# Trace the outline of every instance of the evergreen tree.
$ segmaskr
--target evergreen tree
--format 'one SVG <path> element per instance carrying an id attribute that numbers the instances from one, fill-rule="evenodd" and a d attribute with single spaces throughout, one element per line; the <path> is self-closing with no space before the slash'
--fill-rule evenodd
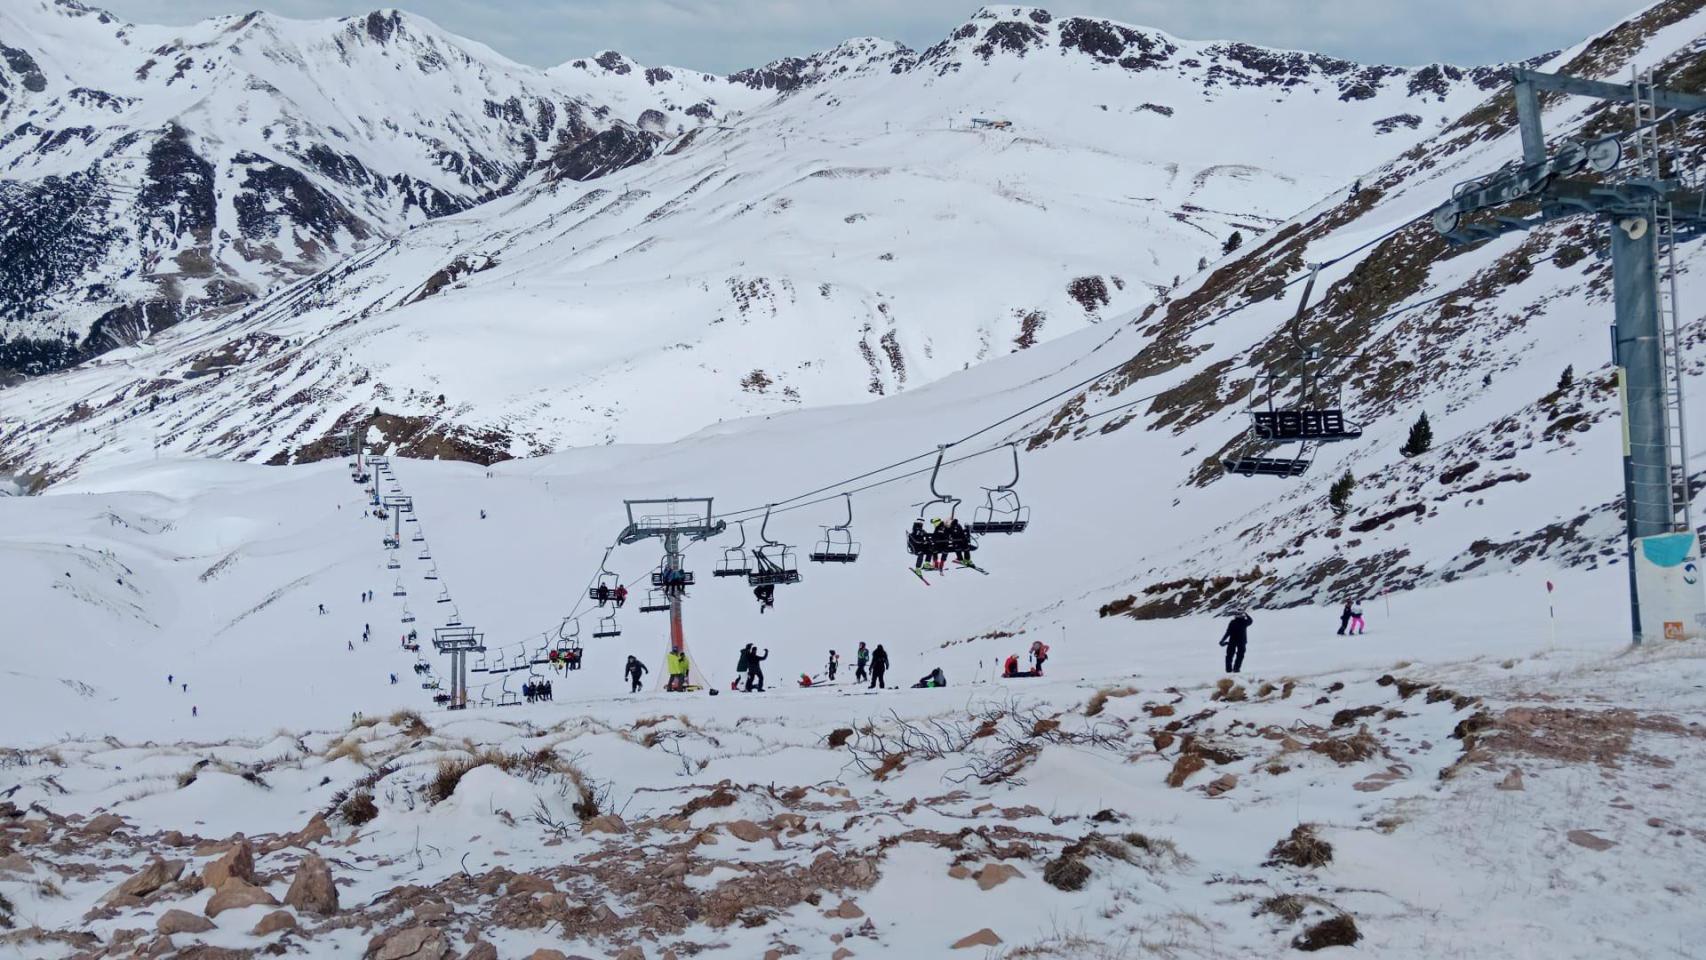
<path id="1" fill-rule="evenodd" d="M 1567 390 L 1573 385 L 1574 379 L 1573 364 L 1567 366 L 1562 372 L 1557 385 L 1559 391 Z"/>
<path id="2" fill-rule="evenodd" d="M 1431 428 L 1425 411 L 1412 426 L 1405 444 L 1401 449 L 1401 454 L 1406 457 L 1414 457 L 1424 453 L 1431 448 L 1432 440 Z"/>
<path id="3" fill-rule="evenodd" d="M 1350 471 L 1346 470 L 1342 476 L 1331 485 L 1329 495 L 1329 503 L 1336 517 L 1342 518 L 1348 512 L 1349 504 L 1349 498 L 1356 486 L 1356 480 Z"/>
<path id="4" fill-rule="evenodd" d="M 1243 238 L 1240 231 L 1234 230 L 1223 245 L 1223 253 L 1229 254 L 1240 248 L 1243 242 Z"/>

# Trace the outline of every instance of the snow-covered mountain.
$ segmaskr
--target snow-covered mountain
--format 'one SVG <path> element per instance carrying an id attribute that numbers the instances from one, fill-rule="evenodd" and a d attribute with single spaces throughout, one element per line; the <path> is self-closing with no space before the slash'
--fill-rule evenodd
<path id="1" fill-rule="evenodd" d="M 188 290 L 184 263 L 204 268 L 202 285 L 236 301 L 270 281 L 366 243 L 365 253 L 239 314 L 211 310 L 184 329 L 10 396 L 7 413 L 37 425 L 83 419 L 73 404 L 144 417 L 136 426 L 172 451 L 283 462 L 325 455 L 325 439 L 376 407 L 407 422 L 408 449 L 486 459 L 616 439 L 667 440 L 719 419 L 889 394 L 1146 305 L 1215 258 L 1233 232 L 1252 238 L 1480 102 L 1501 71 L 1378 67 L 1233 43 L 1197 43 L 1110 22 L 988 7 L 922 54 L 872 39 L 722 78 L 641 67 L 612 52 L 536 75 L 395 14 L 311 25 L 260 17 L 202 25 L 170 49 L 199 50 L 123 83 L 137 111 L 161 111 L 146 153 L 181 143 L 223 160 L 203 178 L 205 249 L 152 214 L 142 220 L 158 247 L 90 244 L 73 281 L 12 299 L 54 343 L 123 342 L 91 324 L 142 288 Z M 96 448 L 32 449 L 9 444 L 11 460 L 60 474 Z M 127 137 L 123 112 L 64 165 L 76 170 Z M 43 14 L 89 28 L 103 16 L 55 6 Z M 143 187 L 141 204 L 195 193 L 179 186 Z M 293 172 L 242 174 L 263 151 Z M 201 67 L 247 80 L 190 88 Z M 344 87 L 367 113 L 345 123 Z M 36 96 L 61 105 L 69 78 Z M 353 161 L 325 168 L 323 142 Z M 428 203 L 392 182 L 433 186 Z M 289 181 L 281 194 L 240 186 Z M 436 95 L 423 96 L 414 74 L 425 71 Z M 121 46 L 134 28 L 108 26 Z M 245 209 L 262 223 L 246 235 Z"/>
<path id="2" fill-rule="evenodd" d="M 612 51 L 552 73 L 521 66 L 417 17 L 390 10 L 337 20 L 302 22 L 260 13 L 214 19 L 183 29 L 132 25 L 74 0 L 21 0 L 0 10 L 0 181 L 5 201 L 0 207 L 0 371 L 40 372 L 135 341 L 194 313 L 224 311 L 410 227 L 498 196 L 554 161 L 575 166 L 577 146 L 596 157 L 615 140 L 636 151 L 761 98 L 748 86 L 690 71 L 639 68 Z"/>

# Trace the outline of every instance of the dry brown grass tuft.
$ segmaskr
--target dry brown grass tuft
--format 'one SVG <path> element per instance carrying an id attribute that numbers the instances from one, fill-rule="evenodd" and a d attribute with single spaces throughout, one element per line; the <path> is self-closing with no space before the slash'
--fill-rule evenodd
<path id="1" fill-rule="evenodd" d="M 1204 768 L 1206 762 L 1201 755 L 1193 752 L 1184 752 L 1178 756 L 1173 767 L 1167 776 L 1165 781 L 1169 787 L 1180 787 L 1187 781 L 1190 776 Z"/>
<path id="2" fill-rule="evenodd" d="M 346 737 L 330 748 L 325 755 L 325 759 L 330 762 L 345 758 L 351 759 L 356 763 L 365 765 L 367 761 L 362 741 L 353 737 Z"/>
<path id="3" fill-rule="evenodd" d="M 1340 914 L 1309 927 L 1292 940 L 1292 946 L 1300 951 L 1311 952 L 1334 946 L 1352 946 L 1362 937 L 1353 918 L 1347 914 Z"/>
<path id="4" fill-rule="evenodd" d="M 430 803 L 438 803 L 448 799 L 453 795 L 461 779 L 470 771 L 484 764 L 484 760 L 476 755 L 467 757 L 447 758 L 440 761 L 436 774 L 422 789 Z"/>
<path id="5" fill-rule="evenodd" d="M 416 711 L 404 709 L 393 713 L 386 719 L 390 724 L 401 729 L 406 736 L 413 738 L 425 737 L 433 733 L 432 729 Z"/>
<path id="6" fill-rule="evenodd" d="M 829 734 L 827 740 L 828 746 L 833 749 L 838 749 L 845 745 L 855 732 L 850 728 L 838 728 Z"/>
<path id="7" fill-rule="evenodd" d="M 1271 848 L 1266 865 L 1287 864 L 1300 867 L 1310 868 L 1322 866 L 1332 861 L 1333 849 L 1330 843 L 1318 837 L 1313 824 L 1301 824 L 1296 826 L 1288 837 L 1278 842 Z"/>
<path id="8" fill-rule="evenodd" d="M 338 815 L 348 825 L 358 827 L 377 818 L 379 812 L 371 792 L 359 792 L 352 795 L 339 806 Z"/>
<path id="9" fill-rule="evenodd" d="M 1306 749 L 1326 756 L 1341 765 L 1363 761 L 1381 752 L 1382 748 L 1380 741 L 1365 728 L 1349 736 L 1336 738 L 1330 737 L 1315 741 L 1309 744 Z"/>
<path id="10" fill-rule="evenodd" d="M 1096 691 L 1087 703 L 1085 709 L 1085 716 L 1096 716 L 1102 712 L 1108 700 L 1114 698 L 1121 698 L 1133 695 L 1137 692 L 1136 688 L 1128 686 L 1120 687 L 1105 687 Z"/>
<path id="11" fill-rule="evenodd" d="M 1263 899 L 1260 904 L 1260 912 L 1276 915 L 1289 922 L 1295 922 L 1303 917 L 1309 902 L 1303 897 L 1292 894 L 1281 894 Z"/>

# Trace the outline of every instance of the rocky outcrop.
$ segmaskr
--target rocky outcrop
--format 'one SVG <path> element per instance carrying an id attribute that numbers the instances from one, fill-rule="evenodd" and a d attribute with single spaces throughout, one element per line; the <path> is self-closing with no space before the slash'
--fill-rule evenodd
<path id="1" fill-rule="evenodd" d="M 329 916 L 339 910 L 338 892 L 327 861 L 315 854 L 309 854 L 300 861 L 296 873 L 284 899 L 284 903 L 302 912 Z"/>

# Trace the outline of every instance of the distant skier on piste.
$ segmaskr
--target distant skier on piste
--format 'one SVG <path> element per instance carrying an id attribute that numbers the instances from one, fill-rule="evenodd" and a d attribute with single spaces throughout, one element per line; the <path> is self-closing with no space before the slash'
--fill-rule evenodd
<path id="1" fill-rule="evenodd" d="M 1344 603 L 1340 616 L 1339 626 L 1337 634 L 1341 636 L 1345 635 L 1351 623 L 1353 603 L 1351 600 L 1347 599 Z"/>
<path id="2" fill-rule="evenodd" d="M 827 680 L 831 682 L 835 680 L 840 658 L 836 651 L 830 649 L 827 667 Z"/>
<path id="3" fill-rule="evenodd" d="M 1254 619 L 1242 609 L 1234 609 L 1231 621 L 1228 625 L 1219 643 L 1226 648 L 1225 659 L 1225 671 L 1231 673 L 1240 673 L 1246 650 L 1248 638 L 1248 630 Z"/>
<path id="4" fill-rule="evenodd" d="M 625 669 L 625 674 L 630 683 L 632 693 L 638 693 L 641 688 L 641 679 L 643 674 L 649 672 L 649 668 L 635 656 L 631 654 L 628 657 Z"/>
<path id="5" fill-rule="evenodd" d="M 883 645 L 879 643 L 875 648 L 872 654 L 870 667 L 871 671 L 870 688 L 886 688 L 885 674 L 889 664 L 889 657 Z"/>
<path id="6" fill-rule="evenodd" d="M 860 640 L 856 654 L 856 667 L 855 682 L 864 682 L 868 680 L 868 665 L 870 653 L 865 642 Z"/>

